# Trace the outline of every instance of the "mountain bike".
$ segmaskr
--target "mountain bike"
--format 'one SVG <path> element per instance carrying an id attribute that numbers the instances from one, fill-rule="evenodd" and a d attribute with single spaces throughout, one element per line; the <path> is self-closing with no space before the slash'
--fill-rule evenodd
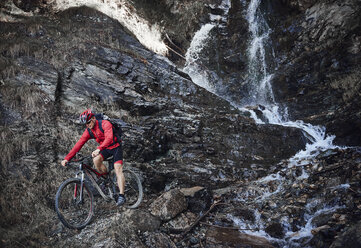
<path id="1" fill-rule="evenodd" d="M 119 190 L 113 163 L 112 158 L 107 159 L 108 163 L 108 172 L 103 174 L 94 169 L 90 166 L 88 161 L 92 161 L 90 156 L 68 162 L 67 166 L 72 166 L 76 165 L 80 169 L 76 173 L 74 178 L 70 178 L 64 181 L 58 189 L 55 199 L 55 208 L 60 221 L 67 227 L 73 229 L 82 229 L 91 222 L 94 215 L 94 196 L 93 192 L 98 193 L 106 201 L 115 203 L 119 194 Z M 123 168 L 123 173 L 125 177 L 125 195 L 127 200 L 123 207 L 130 208 L 135 208 L 139 206 L 143 197 L 143 190 L 141 182 L 136 173 L 129 168 Z"/>

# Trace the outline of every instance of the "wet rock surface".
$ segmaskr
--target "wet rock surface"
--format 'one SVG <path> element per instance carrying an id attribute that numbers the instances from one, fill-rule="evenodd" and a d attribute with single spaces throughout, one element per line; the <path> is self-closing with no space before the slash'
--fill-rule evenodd
<path id="1" fill-rule="evenodd" d="M 255 248 L 260 247 L 271 248 L 273 247 L 267 239 L 246 234 L 242 234 L 237 230 L 231 230 L 216 228 L 212 228 L 207 232 L 206 243 L 207 247 L 219 247 L 217 248 L 226 247 L 248 247 Z"/>
<path id="2" fill-rule="evenodd" d="M 282 247 L 286 245 L 294 247 L 358 247 L 361 212 L 361 153 L 357 148 L 327 150 L 312 159 L 293 165 L 286 160 L 305 147 L 307 140 L 301 130 L 273 125 L 259 125 L 222 99 L 195 85 L 188 76 L 159 56 L 146 49 L 120 24 L 101 13 L 85 7 L 72 9 L 47 16 L 42 14 L 50 7 L 43 2 L 14 1 L 17 7 L 29 13 L 37 9 L 34 16 L 23 17 L 17 22 L 0 22 L 0 79 L 1 149 L 0 226 L 2 247 L 227 247 Z M 263 6 L 265 10 L 273 9 L 269 24 L 274 28 L 275 53 L 280 54 L 274 81 L 277 98 L 283 103 L 287 103 L 294 117 L 325 125 L 330 133 L 335 133 L 340 144 L 359 145 L 359 55 L 359 4 L 352 0 L 344 2 L 336 1 L 283 1 Z M 57 188 L 64 179 L 74 175 L 72 170 L 61 168 L 59 162 L 80 136 L 83 128 L 76 124 L 77 114 L 89 107 L 123 121 L 125 166 L 130 165 L 141 175 L 146 197 L 138 210 L 120 209 L 97 198 L 95 220 L 81 231 L 69 230 L 60 223 L 54 210 L 54 198 Z M 247 31 L 244 12 L 246 1 L 233 1 L 227 21 L 214 30 L 220 39 L 213 44 L 219 50 L 206 65 L 222 76 L 235 100 L 247 87 L 238 82 L 245 80 Z M 156 4 L 167 10 L 157 18 L 166 20 L 169 35 L 183 50 L 187 47 L 194 32 L 206 21 L 208 12 L 222 14 L 223 10 L 215 6 L 221 1 L 209 1 L 208 5 L 193 2 L 161 1 Z M 157 10 L 142 1 L 134 1 L 140 12 L 152 8 L 149 16 L 156 16 Z M 193 13 L 186 24 L 171 30 L 173 18 L 186 19 L 188 13 Z M 90 153 L 95 147 L 95 143 L 83 148 L 83 153 Z M 178 208 L 166 203 L 174 202 Z M 215 202 L 223 203 L 212 208 Z"/>
<path id="3" fill-rule="evenodd" d="M 304 8 L 305 4 L 297 4 L 302 11 L 293 13 L 287 10 L 280 15 L 271 15 L 274 31 L 273 38 L 279 58 L 277 71 L 274 80 L 274 89 L 279 101 L 287 103 L 294 118 L 326 126 L 328 132 L 336 135 L 336 142 L 343 145 L 359 145 L 361 140 L 359 136 L 359 104 L 356 99 L 360 96 L 359 66 L 360 60 L 360 44 L 359 40 L 360 34 L 360 6 L 359 1 L 311 1 L 307 8 Z M 340 125 L 344 128 L 339 129 Z"/>

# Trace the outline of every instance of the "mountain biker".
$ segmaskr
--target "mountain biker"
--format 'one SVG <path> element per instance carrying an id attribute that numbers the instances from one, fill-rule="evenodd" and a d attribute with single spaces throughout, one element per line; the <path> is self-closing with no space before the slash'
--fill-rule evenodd
<path id="1" fill-rule="evenodd" d="M 99 123 L 96 119 L 94 114 L 92 113 L 91 109 L 87 109 L 80 115 L 79 119 L 81 123 L 86 125 L 86 129 L 78 141 L 71 150 L 61 163 L 62 166 L 66 166 L 67 162 L 71 160 L 81 149 L 88 140 L 92 138 L 89 133 L 88 128 L 90 129 L 93 134 L 93 136 L 100 145 L 92 153 L 93 161 L 96 168 L 101 174 L 107 173 L 107 169 L 103 163 L 104 159 L 106 159 L 111 156 L 113 156 L 114 166 L 115 170 L 120 193 L 117 202 L 117 207 L 122 205 L 127 201 L 124 195 L 125 181 L 122 168 L 123 168 L 123 161 L 122 148 L 121 144 L 113 134 L 113 127 L 111 123 L 107 120 L 102 120 L 101 124 L 104 131 L 104 134 L 99 127 Z"/>

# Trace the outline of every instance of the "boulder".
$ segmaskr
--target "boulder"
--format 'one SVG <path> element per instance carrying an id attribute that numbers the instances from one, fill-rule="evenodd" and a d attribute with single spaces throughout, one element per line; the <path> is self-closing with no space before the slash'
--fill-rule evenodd
<path id="1" fill-rule="evenodd" d="M 359 222 L 349 227 L 344 229 L 344 230 L 331 245 L 330 248 L 343 248 L 341 247 L 356 248 L 361 247 L 361 231 L 360 233 L 361 227 L 361 221 L 359 221 Z"/>
<path id="2" fill-rule="evenodd" d="M 161 220 L 166 221 L 170 220 L 177 216 L 177 215 L 187 209 L 187 202 L 186 198 L 182 192 L 178 189 L 173 189 L 171 190 L 166 192 L 160 196 L 152 203 L 150 207 L 151 211 L 152 214 L 160 218 Z"/>
<path id="3" fill-rule="evenodd" d="M 192 212 L 197 214 L 205 211 L 210 207 L 213 198 L 211 193 L 208 189 L 203 187 L 195 186 L 196 187 L 188 188 L 183 188 L 179 190 L 187 197 L 188 203 L 188 209 Z"/>
<path id="4" fill-rule="evenodd" d="M 284 238 L 285 234 L 285 232 L 284 228 L 281 223 L 275 222 L 271 223 L 265 228 L 265 230 L 270 236 L 280 239 Z"/>

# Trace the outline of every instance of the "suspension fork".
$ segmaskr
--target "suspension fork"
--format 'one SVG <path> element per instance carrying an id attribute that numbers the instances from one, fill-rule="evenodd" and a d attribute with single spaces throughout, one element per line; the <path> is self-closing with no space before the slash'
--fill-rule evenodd
<path id="1" fill-rule="evenodd" d="M 76 175 L 75 177 L 78 178 L 80 174 L 80 189 L 79 189 L 78 188 L 78 184 L 75 184 L 73 199 L 74 200 L 77 200 L 76 202 L 76 204 L 82 203 L 83 199 L 84 182 L 84 171 L 82 169 L 82 165 L 80 165 L 80 169 L 81 169 Z M 80 190 L 80 196 L 78 200 L 77 199 L 77 195 L 78 191 L 79 190 Z"/>

